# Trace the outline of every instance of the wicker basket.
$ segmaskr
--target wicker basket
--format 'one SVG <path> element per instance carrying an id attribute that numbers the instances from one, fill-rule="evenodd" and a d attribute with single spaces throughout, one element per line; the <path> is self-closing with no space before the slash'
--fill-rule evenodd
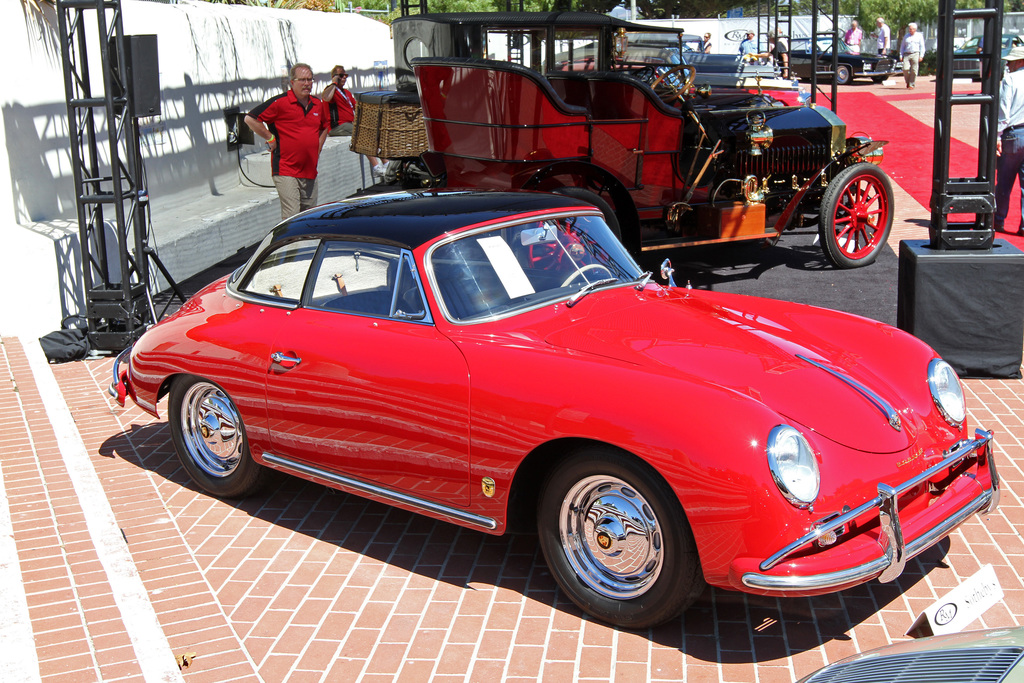
<path id="1" fill-rule="evenodd" d="M 426 131 L 418 98 L 414 93 L 403 93 L 392 91 L 357 93 L 358 105 L 350 149 L 356 153 L 384 158 L 416 157 L 428 150 Z"/>

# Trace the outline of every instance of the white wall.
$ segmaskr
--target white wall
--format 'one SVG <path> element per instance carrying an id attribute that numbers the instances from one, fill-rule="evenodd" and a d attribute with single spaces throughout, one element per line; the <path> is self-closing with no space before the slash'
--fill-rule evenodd
<path id="1" fill-rule="evenodd" d="M 393 87 L 393 74 L 380 81 L 373 62 L 385 60 L 393 67 L 393 51 L 389 27 L 364 16 L 299 10 L 277 10 L 186 1 L 176 4 L 122 0 L 124 33 L 158 35 L 162 116 L 143 121 L 143 150 L 156 244 L 161 244 L 162 234 L 182 229 L 181 214 L 190 207 L 228 206 L 240 197 L 237 152 L 227 152 L 223 108 L 237 106 L 243 111 L 282 90 L 289 65 L 300 61 L 309 63 L 320 80 L 314 91 L 324 88 L 332 65 L 345 64 L 351 76 L 349 86 L 356 91 Z M 59 327 L 62 316 L 80 312 L 81 299 L 76 215 L 62 65 L 55 9 L 45 5 L 42 15 L 18 0 L 0 2 L 0 25 L 5 27 L 0 57 L 7 66 L 0 75 L 1 142 L 7 152 L 7 163 L 0 162 L 0 271 L 10 286 L 0 300 L 0 335 L 36 336 Z M 98 41 L 87 49 L 90 65 L 98 72 Z M 222 258 L 249 244 L 227 244 Z M 103 91 L 98 76 L 94 80 L 94 94 Z M 97 33 L 91 26 L 86 34 L 92 41 Z M 272 225 L 257 226 L 257 232 L 266 232 Z M 336 199 L 321 192 L 321 200 Z"/>

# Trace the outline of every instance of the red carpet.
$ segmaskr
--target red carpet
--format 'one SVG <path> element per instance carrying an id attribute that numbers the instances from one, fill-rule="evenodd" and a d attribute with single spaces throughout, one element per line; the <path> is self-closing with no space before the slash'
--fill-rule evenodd
<path id="1" fill-rule="evenodd" d="M 928 93 L 900 95 L 884 99 L 870 92 L 841 93 L 839 98 L 838 115 L 847 122 L 847 135 L 862 132 L 876 139 L 889 141 L 884 150 L 883 168 L 891 178 L 924 207 L 929 208 L 932 188 L 934 129 L 901 110 L 897 103 L 902 100 L 918 100 L 933 97 Z M 973 178 L 977 176 L 978 155 L 975 148 L 954 138 L 951 142 L 949 174 L 951 178 Z M 1019 199 L 1015 189 L 1005 226 L 1014 228 L 1020 224 Z M 997 238 L 1006 239 L 1024 249 L 1024 239 L 1015 235 L 997 234 Z M 950 216 L 952 220 L 974 221 L 972 216 Z"/>

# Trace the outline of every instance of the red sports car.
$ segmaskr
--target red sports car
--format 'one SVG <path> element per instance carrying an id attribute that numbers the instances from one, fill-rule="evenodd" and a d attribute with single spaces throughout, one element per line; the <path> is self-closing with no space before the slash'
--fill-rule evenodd
<path id="1" fill-rule="evenodd" d="M 990 432 L 969 433 L 962 390 L 954 371 L 922 342 L 885 324 L 811 306 L 655 284 L 615 239 L 598 209 L 571 197 L 551 194 L 437 190 L 376 196 L 328 204 L 277 225 L 242 268 L 208 287 L 147 333 L 115 363 L 112 393 L 156 415 L 163 396 L 178 457 L 196 483 L 214 495 L 232 497 L 254 493 L 271 468 L 489 533 L 535 525 L 549 567 L 567 595 L 594 617 L 626 627 L 646 627 L 676 616 L 709 584 L 762 594 L 811 595 L 898 576 L 907 560 L 938 542 L 972 514 L 994 509 L 999 493 Z"/>

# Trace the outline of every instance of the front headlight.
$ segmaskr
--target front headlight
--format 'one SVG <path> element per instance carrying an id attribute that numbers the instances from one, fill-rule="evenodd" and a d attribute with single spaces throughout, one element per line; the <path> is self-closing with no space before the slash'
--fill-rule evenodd
<path id="1" fill-rule="evenodd" d="M 767 454 L 769 467 L 776 484 L 781 492 L 792 505 L 806 509 L 818 496 L 820 480 L 817 462 L 813 451 L 808 441 L 798 430 L 788 425 L 778 425 L 771 430 L 767 443 Z"/>
<path id="2" fill-rule="evenodd" d="M 945 420 L 955 427 L 960 427 L 964 422 L 966 415 L 966 406 L 963 392 L 958 376 L 949 364 L 938 358 L 934 358 L 928 366 L 928 383 L 932 398 Z"/>

